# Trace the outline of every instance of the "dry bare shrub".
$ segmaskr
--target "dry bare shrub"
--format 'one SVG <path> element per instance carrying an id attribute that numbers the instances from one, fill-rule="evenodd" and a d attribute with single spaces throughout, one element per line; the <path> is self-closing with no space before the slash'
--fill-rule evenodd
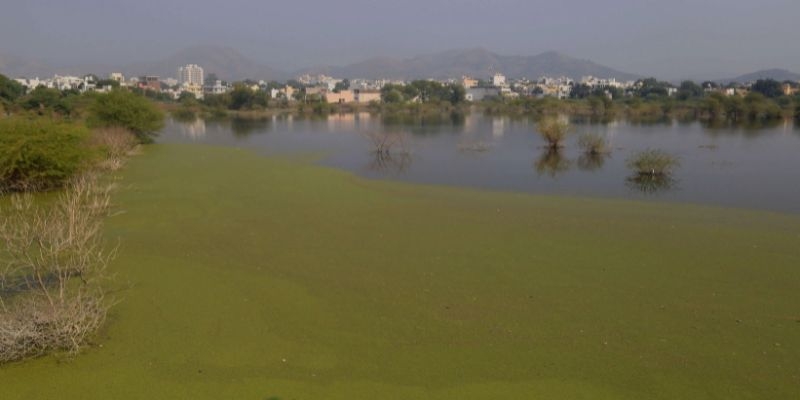
<path id="1" fill-rule="evenodd" d="M 121 168 L 129 156 L 136 152 L 139 145 L 138 141 L 135 135 L 126 129 L 118 127 L 110 127 L 94 130 L 92 136 L 92 144 L 104 151 L 105 155 L 104 159 L 98 165 L 100 169 L 115 171 Z"/>
<path id="2" fill-rule="evenodd" d="M 100 186 L 94 176 L 86 175 L 72 180 L 53 204 L 35 204 L 30 195 L 12 195 L 9 207 L 0 210 L 0 236 L 2 263 L 0 267 L 0 363 L 38 356 L 53 351 L 78 352 L 104 322 L 109 305 L 104 290 L 108 278 L 106 267 L 116 253 L 116 249 L 108 250 L 102 236 L 102 221 L 109 211 L 110 188 Z"/>
<path id="3" fill-rule="evenodd" d="M 373 153 L 388 155 L 393 152 L 397 152 L 405 154 L 409 154 L 408 143 L 408 138 L 406 134 L 389 132 L 368 132 L 363 135 L 370 143 L 370 148 Z"/>

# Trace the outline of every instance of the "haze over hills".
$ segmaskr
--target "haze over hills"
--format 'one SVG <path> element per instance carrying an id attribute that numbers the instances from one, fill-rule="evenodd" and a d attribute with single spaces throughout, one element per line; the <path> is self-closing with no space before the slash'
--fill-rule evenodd
<path id="1" fill-rule="evenodd" d="M 12 56 L 7 54 L 0 54 L 0 73 L 11 77 L 26 76 L 48 76 L 52 75 L 54 70 L 45 63 L 39 61 L 26 59 Z"/>
<path id="2" fill-rule="evenodd" d="M 188 64 L 199 64 L 207 74 L 214 73 L 221 79 L 230 81 L 246 79 L 283 80 L 291 78 L 291 74 L 264 65 L 245 56 L 235 49 L 228 47 L 206 45 L 190 47 L 179 51 L 164 59 L 153 62 L 135 64 L 122 67 L 121 71 L 127 75 L 154 75 L 164 77 L 176 77 L 178 67 Z"/>
<path id="3" fill-rule="evenodd" d="M 722 82 L 729 83 L 729 82 L 740 83 L 754 82 L 759 79 L 772 79 L 780 81 L 800 81 L 800 74 L 783 69 L 768 69 L 742 75 L 735 78 L 722 80 Z"/>
<path id="4" fill-rule="evenodd" d="M 197 64 L 202 66 L 207 74 L 214 73 L 222 79 L 232 81 L 246 78 L 283 81 L 304 74 L 325 74 L 339 78 L 361 78 L 372 79 L 459 78 L 464 75 L 485 79 L 494 72 L 500 72 L 511 78 L 524 78 L 535 79 L 541 76 L 565 76 L 575 79 L 590 75 L 601 78 L 615 78 L 621 81 L 633 80 L 643 77 L 636 74 L 620 71 L 588 60 L 575 58 L 552 51 L 532 56 L 505 56 L 480 48 L 454 50 L 422 55 L 405 59 L 386 57 L 374 58 L 343 66 L 326 66 L 307 68 L 292 72 L 278 70 L 244 55 L 235 49 L 228 47 L 206 45 L 186 48 L 160 60 L 123 65 L 61 65 L 0 54 L 0 73 L 13 77 L 48 77 L 57 73 L 77 75 L 93 73 L 103 77 L 111 72 L 123 72 L 126 76 L 155 75 L 163 77 L 175 77 L 179 66 L 187 64 Z M 800 80 L 800 74 L 782 69 L 770 69 L 743 75 L 735 78 L 717 80 L 723 82 L 749 82 L 761 78 L 770 78 L 778 80 Z"/>
<path id="5" fill-rule="evenodd" d="M 214 73 L 222 79 L 237 80 L 248 78 L 270 80 L 284 80 L 307 73 L 322 73 L 341 78 L 364 78 L 369 79 L 460 78 L 463 74 L 483 78 L 494 72 L 500 72 L 512 78 L 526 77 L 534 79 L 544 75 L 577 78 L 588 75 L 604 78 L 616 78 L 620 80 L 637 79 L 638 75 L 620 71 L 586 60 L 577 59 L 554 52 L 548 52 L 533 56 L 502 56 L 484 49 L 452 50 L 405 59 L 387 58 L 374 58 L 344 66 L 328 66 L 303 69 L 292 73 L 278 70 L 258 62 L 229 47 L 209 46 L 197 46 L 184 49 L 164 59 L 153 62 L 143 62 L 122 66 L 102 66 L 96 65 L 74 66 L 63 66 L 34 63 L 19 59 L 7 58 L 0 59 L 0 72 L 12 76 L 50 76 L 56 73 L 65 74 L 77 74 L 94 73 L 101 76 L 113 71 L 120 71 L 129 76 L 150 74 L 165 77 L 174 77 L 179 66 L 191 63 L 201 65 L 207 73 Z"/>
<path id="6" fill-rule="evenodd" d="M 552 51 L 532 56 L 503 56 L 481 48 L 452 50 L 405 59 L 387 58 L 375 58 L 341 67 L 324 67 L 310 68 L 300 72 L 309 73 L 324 73 L 332 76 L 352 78 L 356 77 L 376 79 L 380 78 L 401 79 L 424 78 L 459 78 L 463 75 L 484 78 L 495 72 L 500 72 L 511 78 L 524 78 L 535 79 L 541 76 L 565 76 L 576 79 L 589 75 L 601 78 L 615 78 L 622 81 L 638 79 L 640 75 L 619 71 L 590 61 L 571 57 Z"/>
<path id="7" fill-rule="evenodd" d="M 89 73 L 93 73 L 99 76 L 105 76 L 112 72 L 121 72 L 127 76 L 155 75 L 162 77 L 176 77 L 178 67 L 188 64 L 197 64 L 202 66 L 207 73 L 215 73 L 220 79 L 229 80 L 236 80 L 250 78 L 270 80 L 283 80 L 291 78 L 292 74 L 275 69 L 257 62 L 243 55 L 233 48 L 220 46 L 194 46 L 179 51 L 163 59 L 155 61 L 146 61 L 125 65 L 61 65 L 39 61 L 27 60 L 23 58 L 0 55 L 0 73 L 13 77 L 47 77 L 55 74 L 68 75 L 81 75 Z"/>

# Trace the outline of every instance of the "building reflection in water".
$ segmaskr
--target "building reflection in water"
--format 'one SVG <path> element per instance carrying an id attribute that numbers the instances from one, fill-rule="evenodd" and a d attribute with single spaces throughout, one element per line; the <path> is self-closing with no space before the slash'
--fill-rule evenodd
<path id="1" fill-rule="evenodd" d="M 189 137 L 196 140 L 202 138 L 206 136 L 206 124 L 204 119 L 200 118 L 196 118 L 192 121 L 184 122 L 178 125 L 180 128 L 181 134 L 186 137 Z"/>
<path id="2" fill-rule="evenodd" d="M 328 115 L 327 122 L 328 129 L 331 131 L 348 130 L 350 131 L 369 126 L 373 116 L 367 112 L 358 112 L 356 113 L 337 113 Z"/>
<path id="3" fill-rule="evenodd" d="M 507 117 L 496 117 L 492 119 L 492 136 L 495 138 L 501 138 L 504 136 L 506 128 L 506 123 Z"/>

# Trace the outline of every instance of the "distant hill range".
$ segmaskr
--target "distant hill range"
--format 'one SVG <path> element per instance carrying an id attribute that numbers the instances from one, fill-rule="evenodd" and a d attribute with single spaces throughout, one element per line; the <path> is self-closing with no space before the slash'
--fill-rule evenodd
<path id="1" fill-rule="evenodd" d="M 620 71 L 586 60 L 574 58 L 552 51 L 533 56 L 503 56 L 481 48 L 474 49 L 452 50 L 438 53 L 423 55 L 407 59 L 387 58 L 375 58 L 341 67 L 330 66 L 305 69 L 299 73 L 317 74 L 322 73 L 335 77 L 376 79 L 380 78 L 399 79 L 428 78 L 459 78 L 464 75 L 480 78 L 486 78 L 495 71 L 512 78 L 525 78 L 534 79 L 544 76 L 565 76 L 576 79 L 589 75 L 601 78 L 615 78 L 622 81 L 639 79 L 639 75 Z"/>
<path id="2" fill-rule="evenodd" d="M 770 69 L 768 70 L 763 70 L 739 76 L 739 77 L 723 80 L 722 82 L 728 83 L 732 82 L 737 83 L 744 83 L 753 82 L 762 79 L 773 79 L 779 81 L 800 81 L 800 74 L 783 69 Z"/>
<path id="3" fill-rule="evenodd" d="M 235 80 L 251 78 L 270 80 L 284 80 L 293 77 L 290 73 L 284 72 L 259 63 L 243 55 L 235 49 L 219 46 L 196 46 L 184 49 L 161 60 L 123 65 L 54 65 L 43 62 L 27 60 L 23 58 L 0 55 L 0 73 L 13 77 L 50 77 L 56 74 L 67 75 L 81 75 L 93 73 L 99 76 L 106 76 L 112 72 L 121 72 L 127 76 L 134 76 L 153 75 L 165 78 L 169 77 L 176 78 L 178 67 L 188 64 L 197 64 L 203 67 L 206 73 L 214 73 L 222 80 Z"/>
<path id="4" fill-rule="evenodd" d="M 586 60 L 574 58 L 555 52 L 547 52 L 532 56 L 504 56 L 479 48 L 447 51 L 405 59 L 395 58 L 375 58 L 344 66 L 329 66 L 303 69 L 299 71 L 287 72 L 270 67 L 249 58 L 232 48 L 216 46 L 197 46 L 185 49 L 161 60 L 124 65 L 51 65 L 0 55 L 0 73 L 10 76 L 44 77 L 59 74 L 83 75 L 90 72 L 104 77 L 111 72 L 122 72 L 127 76 L 156 75 L 162 77 L 176 77 L 178 67 L 187 64 L 197 64 L 203 67 L 207 74 L 212 73 L 225 80 L 239 80 L 247 78 L 269 80 L 286 80 L 306 73 L 315 74 L 322 73 L 340 78 L 363 78 L 372 79 L 459 78 L 464 75 L 485 79 L 494 72 L 502 73 L 511 78 L 524 78 L 534 79 L 544 76 L 566 76 L 576 79 L 590 75 L 601 78 L 615 78 L 622 81 L 637 79 L 639 75 L 620 71 Z"/>
<path id="5" fill-rule="evenodd" d="M 291 79 L 291 74 L 270 67 L 259 63 L 243 55 L 233 48 L 217 46 L 196 46 L 184 49 L 164 59 L 155 62 L 143 63 L 125 66 L 120 69 L 126 76 L 153 75 L 164 77 L 177 77 L 178 68 L 187 64 L 196 64 L 202 67 L 206 74 L 214 73 L 221 79 L 229 81 L 247 79 L 280 80 Z"/>
<path id="6" fill-rule="evenodd" d="M 0 54 L 0 73 L 13 78 L 24 75 L 33 77 L 38 76 L 51 76 L 54 70 L 45 63 L 38 61 L 25 59 L 4 54 Z"/>

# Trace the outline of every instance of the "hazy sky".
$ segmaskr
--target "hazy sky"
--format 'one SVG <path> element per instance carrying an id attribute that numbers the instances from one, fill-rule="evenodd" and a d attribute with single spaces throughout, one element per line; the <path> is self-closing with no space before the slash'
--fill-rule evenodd
<path id="1" fill-rule="evenodd" d="M 532 55 L 551 49 L 626 71 L 669 79 L 689 77 L 722 77 L 774 67 L 800 71 L 800 20 L 800 0 L 404 0 L 292 0 L 288 1 L 244 0 L 211 1 L 203 0 L 5 0 L 0 8 L 0 52 L 76 64 L 91 63 L 116 64 L 159 59 L 183 47 L 202 44 L 227 45 L 238 49 L 250 57 L 282 70 L 321 64 L 344 64 L 376 56 L 408 56 L 456 48 L 483 47 L 501 54 Z"/>

